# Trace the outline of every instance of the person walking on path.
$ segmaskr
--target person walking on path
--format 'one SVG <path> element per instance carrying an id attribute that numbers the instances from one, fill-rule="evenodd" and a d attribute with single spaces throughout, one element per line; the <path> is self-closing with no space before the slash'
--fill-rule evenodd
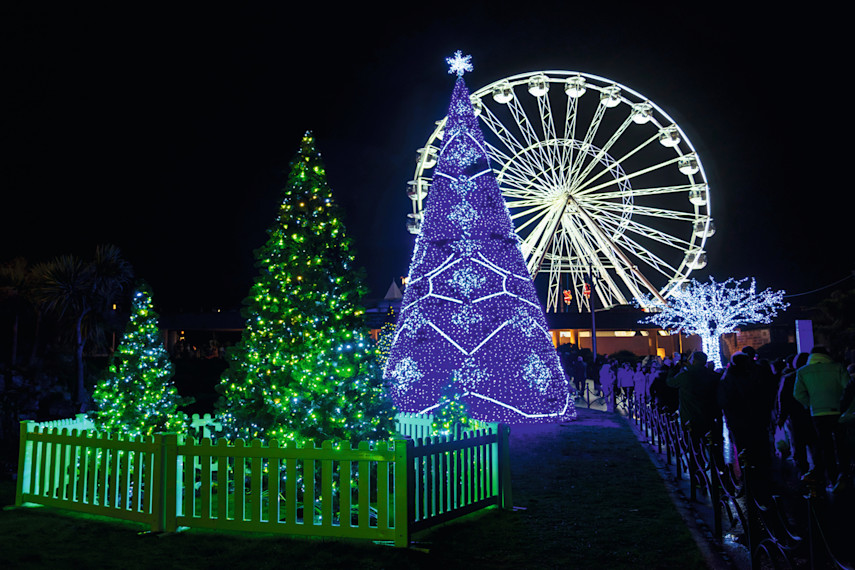
<path id="1" fill-rule="evenodd" d="M 822 477 L 827 477 L 827 482 L 834 485 L 833 492 L 846 488 L 849 468 L 849 458 L 848 447 L 843 440 L 844 434 L 839 419 L 842 412 L 840 408 L 842 396 L 849 382 L 849 376 L 843 366 L 832 359 L 824 347 L 817 346 L 812 349 L 806 365 L 797 369 L 793 393 L 794 398 L 809 410 L 818 438 L 822 464 L 818 474 L 822 483 Z"/>
<path id="2" fill-rule="evenodd" d="M 793 459 L 801 476 L 805 476 L 812 469 L 816 469 L 816 463 L 819 452 L 817 448 L 817 438 L 810 414 L 793 396 L 797 369 L 807 364 L 809 353 L 804 352 L 797 355 L 792 362 L 792 368 L 786 371 L 782 376 L 779 387 L 777 401 L 777 426 L 785 429 L 789 437 Z M 808 461 L 808 448 L 812 459 L 812 466 Z"/>
<path id="3" fill-rule="evenodd" d="M 634 388 L 633 377 L 633 371 L 630 364 L 628 362 L 624 362 L 617 370 L 617 385 L 621 390 L 628 404 L 630 398 L 632 397 Z"/>
<path id="4" fill-rule="evenodd" d="M 749 355 L 739 351 L 732 354 L 731 361 L 719 382 L 718 401 L 740 458 L 740 467 L 754 466 L 756 475 L 753 486 L 757 497 L 765 501 L 770 497 L 771 469 L 771 445 L 768 435 L 768 427 L 770 419 L 765 399 L 766 390 L 763 384 L 762 372 Z"/>
<path id="5" fill-rule="evenodd" d="M 638 398 L 645 402 L 648 400 L 648 392 L 647 375 L 641 362 L 637 362 L 635 370 L 633 374 L 633 380 L 634 392 Z"/>
<path id="6" fill-rule="evenodd" d="M 613 413 L 615 406 L 615 398 L 614 398 L 616 387 L 615 388 L 616 378 L 614 368 L 614 361 L 607 361 L 600 367 L 599 378 L 600 388 L 602 392 L 602 396 L 606 402 L 608 411 Z"/>
<path id="7" fill-rule="evenodd" d="M 584 397 L 584 390 L 586 386 L 587 378 L 587 367 L 582 356 L 578 356 L 576 360 L 573 363 L 572 367 L 573 381 L 580 396 Z"/>
<path id="8" fill-rule="evenodd" d="M 690 357 L 688 366 L 680 370 L 676 368 L 668 376 L 666 380 L 667 385 L 678 390 L 678 406 L 681 424 L 690 435 L 690 440 L 697 450 L 700 441 L 708 433 L 712 432 L 711 436 L 715 441 L 719 441 L 721 437 L 720 420 L 720 410 L 717 405 L 717 398 L 719 379 L 718 375 L 706 368 L 707 356 L 704 352 L 694 352 Z"/>
<path id="9" fill-rule="evenodd" d="M 649 388 L 649 392 L 651 399 L 657 408 L 665 413 L 670 414 L 677 411 L 679 403 L 679 390 L 667 385 L 667 379 L 675 365 L 670 358 L 665 358 Z M 673 372 L 675 374 L 680 370 L 677 370 Z"/>

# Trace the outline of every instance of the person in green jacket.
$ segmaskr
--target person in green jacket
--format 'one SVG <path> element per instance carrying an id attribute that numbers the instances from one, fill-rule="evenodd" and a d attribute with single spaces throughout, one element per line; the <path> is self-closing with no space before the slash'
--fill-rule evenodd
<path id="1" fill-rule="evenodd" d="M 830 484 L 834 484 L 834 492 L 844 488 L 847 484 L 849 463 L 849 455 L 847 446 L 844 441 L 844 434 L 838 421 L 841 414 L 840 403 L 844 390 L 849 382 L 849 377 L 843 366 L 832 359 L 825 348 L 817 346 L 812 349 L 806 365 L 797 369 L 793 393 L 794 398 L 810 411 L 819 441 L 820 459 L 814 463 L 820 479 L 825 476 Z"/>

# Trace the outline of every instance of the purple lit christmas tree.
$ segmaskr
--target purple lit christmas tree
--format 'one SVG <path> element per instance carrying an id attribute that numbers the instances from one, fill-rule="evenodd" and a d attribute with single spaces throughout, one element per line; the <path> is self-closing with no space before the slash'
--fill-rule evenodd
<path id="1" fill-rule="evenodd" d="M 428 413 L 438 411 L 443 394 L 452 389 L 461 391 L 471 419 L 512 423 L 551 422 L 576 417 L 569 390 L 529 274 L 506 206 L 488 161 L 484 139 L 471 105 L 469 93 L 462 76 L 464 71 L 471 71 L 470 59 L 459 52 L 449 60 L 450 72 L 458 75 L 451 100 L 443 141 L 420 233 L 417 237 L 392 349 L 384 372 L 399 411 Z"/>

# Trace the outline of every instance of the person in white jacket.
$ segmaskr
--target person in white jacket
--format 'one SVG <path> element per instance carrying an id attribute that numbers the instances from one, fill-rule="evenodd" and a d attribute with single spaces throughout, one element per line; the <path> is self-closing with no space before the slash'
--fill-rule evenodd
<path id="1" fill-rule="evenodd" d="M 606 361 L 601 367 L 599 373 L 599 382 L 602 394 L 607 404 L 607 411 L 614 411 L 614 400 L 613 396 L 615 389 L 616 377 L 614 369 L 615 363 L 614 361 Z"/>
<path id="2" fill-rule="evenodd" d="M 629 363 L 623 363 L 618 369 L 616 374 L 617 380 L 617 386 L 621 391 L 627 400 L 632 397 L 632 393 L 634 388 L 634 379 L 633 381 L 634 372 Z"/>
<path id="3" fill-rule="evenodd" d="M 638 398 L 646 399 L 648 382 L 647 374 L 644 369 L 641 362 L 636 364 L 636 368 L 633 374 L 633 380 L 634 392 Z"/>

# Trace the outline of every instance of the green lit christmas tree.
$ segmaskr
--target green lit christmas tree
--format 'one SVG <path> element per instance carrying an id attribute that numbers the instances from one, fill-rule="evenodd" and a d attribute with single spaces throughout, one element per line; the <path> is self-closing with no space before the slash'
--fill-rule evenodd
<path id="1" fill-rule="evenodd" d="M 180 397 L 172 380 L 173 372 L 158 324 L 158 315 L 153 308 L 151 293 L 148 287 L 142 283 L 134 292 L 130 319 L 126 327 L 122 341 L 112 356 L 107 368 L 96 386 L 93 397 L 98 409 L 90 413 L 90 418 L 101 430 L 135 436 L 163 432 L 183 431 L 188 417 L 177 408 L 192 403 L 192 399 Z"/>
<path id="2" fill-rule="evenodd" d="M 221 382 L 219 407 L 226 437 L 235 438 L 306 442 L 332 439 L 353 441 L 386 439 L 391 431 L 394 412 L 383 385 L 382 372 L 376 362 L 376 352 L 364 324 L 364 311 L 358 303 L 365 290 L 360 272 L 353 268 L 354 258 L 342 221 L 342 211 L 334 204 L 322 161 L 311 133 L 306 133 L 291 168 L 276 219 L 268 231 L 268 242 L 255 252 L 258 275 L 245 302 L 246 324 L 241 341 L 232 352 L 231 367 Z"/>

